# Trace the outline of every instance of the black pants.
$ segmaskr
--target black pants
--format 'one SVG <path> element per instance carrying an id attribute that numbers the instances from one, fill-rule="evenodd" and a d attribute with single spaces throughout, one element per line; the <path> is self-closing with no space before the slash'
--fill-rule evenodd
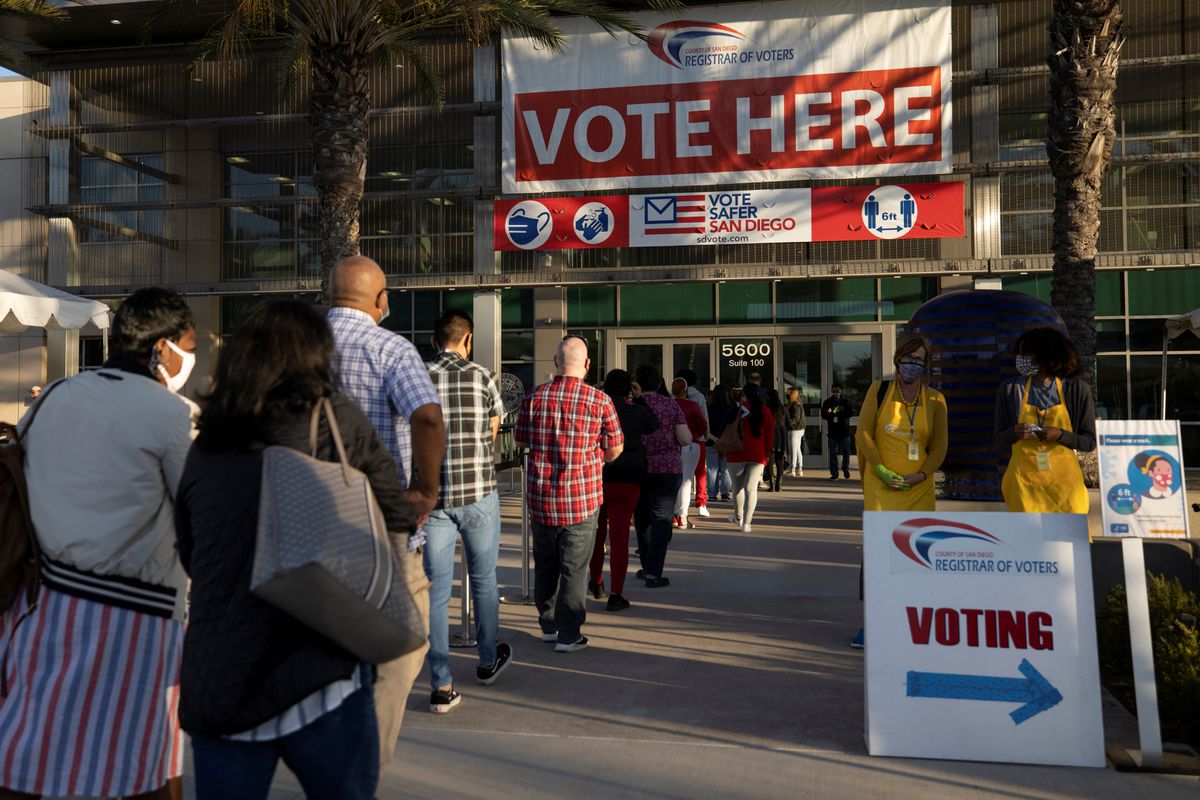
<path id="1" fill-rule="evenodd" d="M 675 504 L 682 478 L 679 473 L 647 473 L 643 482 L 634 517 L 641 567 L 648 577 L 662 577 L 667 549 L 673 533 L 672 529 Z"/>
<path id="2" fill-rule="evenodd" d="M 773 451 L 767 465 L 768 474 L 766 480 L 772 490 L 777 492 L 781 491 L 781 480 L 786 462 L 786 450 Z"/>

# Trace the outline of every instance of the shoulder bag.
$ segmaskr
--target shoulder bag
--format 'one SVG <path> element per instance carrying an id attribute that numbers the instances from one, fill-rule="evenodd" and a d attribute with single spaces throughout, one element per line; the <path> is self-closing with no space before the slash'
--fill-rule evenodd
<path id="1" fill-rule="evenodd" d="M 350 466 L 329 398 L 315 405 L 310 422 L 310 455 L 282 446 L 267 446 L 263 452 L 261 495 L 251 587 L 252 593 L 330 639 L 364 662 L 376 664 L 390 661 L 416 649 L 427 641 L 422 621 L 402 567 L 393 552 L 384 519 L 365 474 Z M 326 417 L 338 455 L 338 463 L 316 459 L 318 424 L 322 411 Z"/>

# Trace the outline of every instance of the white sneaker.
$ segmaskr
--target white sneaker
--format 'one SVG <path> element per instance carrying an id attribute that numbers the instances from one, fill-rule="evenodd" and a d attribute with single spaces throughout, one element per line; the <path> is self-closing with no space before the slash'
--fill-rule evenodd
<path id="1" fill-rule="evenodd" d="M 698 510 L 699 516 L 704 517 L 710 517 L 711 515 L 706 506 L 700 506 Z"/>
<path id="2" fill-rule="evenodd" d="M 746 524 L 741 526 L 741 531 L 747 534 L 751 533 L 752 528 L 750 524 Z"/>

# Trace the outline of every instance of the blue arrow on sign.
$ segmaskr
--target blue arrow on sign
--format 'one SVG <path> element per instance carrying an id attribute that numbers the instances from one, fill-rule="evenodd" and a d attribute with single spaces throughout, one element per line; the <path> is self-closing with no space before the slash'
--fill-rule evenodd
<path id="1" fill-rule="evenodd" d="M 1013 678 L 911 671 L 907 672 L 907 696 L 915 697 L 1023 703 L 1009 714 L 1017 725 L 1058 704 L 1063 698 L 1062 694 L 1043 677 L 1027 660 L 1023 659 L 1018 668 L 1025 678 Z"/>

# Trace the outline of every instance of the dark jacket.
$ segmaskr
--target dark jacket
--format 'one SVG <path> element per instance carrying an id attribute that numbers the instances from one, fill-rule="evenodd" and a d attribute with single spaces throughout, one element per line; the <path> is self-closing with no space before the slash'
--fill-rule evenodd
<path id="1" fill-rule="evenodd" d="M 1064 401 L 1074 432 L 1063 431 L 1060 443 L 1068 448 L 1083 452 L 1090 452 L 1096 448 L 1095 407 L 1089 384 L 1076 378 L 1061 379 Z M 995 408 L 994 439 L 996 447 L 1007 453 L 1017 440 L 1013 427 L 1017 424 L 1025 393 L 1026 377 L 1017 376 L 1003 382 L 997 392 Z"/>
<path id="2" fill-rule="evenodd" d="M 840 439 L 850 436 L 850 420 L 855 412 L 853 405 L 843 394 L 841 398 L 828 397 L 823 403 L 821 410 L 821 418 L 827 422 L 827 436 Z M 836 415 L 837 421 L 832 421 Z"/>
<path id="3" fill-rule="evenodd" d="M 357 664 L 356 657 L 250 593 L 261 482 L 261 448 L 237 452 L 211 452 L 193 444 L 182 475 L 175 510 L 179 552 L 183 566 L 192 579 L 190 613 L 182 660 L 180 718 L 186 732 L 213 737 L 247 731 L 265 722 L 329 683 L 350 677 Z M 395 464 L 362 411 L 350 399 L 335 395 L 332 402 L 350 463 L 366 474 L 392 533 L 411 532 L 417 523 L 413 507 L 404 499 Z M 266 444 L 284 445 L 308 453 L 308 413 L 287 416 L 269 425 Z M 332 462 L 338 458 L 324 417 L 318 433 L 318 457 Z M 407 535 L 394 536 L 397 549 L 407 546 Z"/>
<path id="4" fill-rule="evenodd" d="M 659 422 L 656 415 L 642 402 L 613 401 L 626 444 L 621 454 L 617 459 L 603 467 L 603 483 L 624 483 L 641 484 L 644 478 L 646 467 L 642 436 L 651 434 L 659 430 Z"/>

